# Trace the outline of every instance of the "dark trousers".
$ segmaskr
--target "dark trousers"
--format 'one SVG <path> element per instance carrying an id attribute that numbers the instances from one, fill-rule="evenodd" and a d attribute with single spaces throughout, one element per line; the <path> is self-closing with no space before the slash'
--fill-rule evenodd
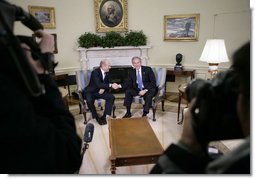
<path id="1" fill-rule="evenodd" d="M 86 92 L 88 93 L 84 93 L 84 99 L 86 100 L 88 107 L 92 114 L 93 119 L 94 118 L 98 117 L 95 107 L 94 103 L 96 99 L 104 99 L 106 101 L 105 106 L 104 115 L 111 115 L 113 104 L 114 104 L 115 96 L 113 95 L 109 92 L 105 92 L 102 94 L 96 93 L 92 93 Z"/>
<path id="2" fill-rule="evenodd" d="M 143 109 L 143 112 L 148 113 L 149 113 L 149 110 L 152 105 L 152 99 L 156 94 L 156 89 L 151 89 L 147 91 L 143 97 L 145 102 Z M 125 92 L 124 106 L 126 106 L 128 110 L 129 109 L 131 108 L 132 100 L 133 102 L 133 97 L 138 95 L 139 91 L 134 89 L 127 89 Z"/>

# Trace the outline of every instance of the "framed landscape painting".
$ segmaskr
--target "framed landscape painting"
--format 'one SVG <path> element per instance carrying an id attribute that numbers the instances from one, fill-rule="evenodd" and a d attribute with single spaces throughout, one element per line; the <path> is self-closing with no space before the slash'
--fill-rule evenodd
<path id="1" fill-rule="evenodd" d="M 56 28 L 55 15 L 55 9 L 52 7 L 35 6 L 28 6 L 29 12 L 31 14 L 42 24 L 44 28 L 53 29 L 51 28 Z"/>
<path id="2" fill-rule="evenodd" d="M 200 14 L 188 14 L 186 15 L 170 15 L 164 16 L 164 40 L 167 41 L 198 41 L 199 27 Z"/>

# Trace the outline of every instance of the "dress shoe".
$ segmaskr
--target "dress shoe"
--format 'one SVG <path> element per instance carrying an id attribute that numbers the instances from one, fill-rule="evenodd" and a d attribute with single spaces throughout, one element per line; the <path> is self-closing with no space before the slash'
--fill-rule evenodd
<path id="1" fill-rule="evenodd" d="M 103 125 L 107 124 L 106 117 L 104 116 L 103 115 L 100 119 L 100 120 L 102 124 Z"/>
<path id="2" fill-rule="evenodd" d="M 142 116 L 142 117 L 146 117 L 148 113 L 144 112 Z"/>
<path id="3" fill-rule="evenodd" d="M 132 116 L 131 113 L 127 113 L 121 118 L 130 118 Z"/>
<path id="4" fill-rule="evenodd" d="M 100 118 L 98 117 L 95 118 L 99 125 L 103 125 L 103 124 Z"/>

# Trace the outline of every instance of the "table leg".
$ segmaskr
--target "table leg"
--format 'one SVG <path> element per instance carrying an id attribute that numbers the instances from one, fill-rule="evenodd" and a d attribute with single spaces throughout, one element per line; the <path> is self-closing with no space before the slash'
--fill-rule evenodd
<path id="1" fill-rule="evenodd" d="M 113 159 L 111 162 L 111 166 L 110 171 L 111 169 L 111 174 L 116 174 L 116 172 L 115 161 Z"/>
<path id="2" fill-rule="evenodd" d="M 64 103 L 67 108 L 68 109 L 69 109 L 69 105 L 68 101 L 67 97 L 68 98 L 66 95 L 63 99 L 64 101 Z"/>
<path id="3" fill-rule="evenodd" d="M 178 110 L 177 119 L 177 123 L 179 123 L 179 117 L 180 109 L 181 97 L 181 93 L 179 91 L 179 97 L 178 106 Z"/>

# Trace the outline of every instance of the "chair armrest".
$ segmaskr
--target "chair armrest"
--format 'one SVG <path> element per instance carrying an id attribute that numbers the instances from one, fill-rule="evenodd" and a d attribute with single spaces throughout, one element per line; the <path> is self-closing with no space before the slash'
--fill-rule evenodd
<path id="1" fill-rule="evenodd" d="M 159 85 L 157 93 L 154 98 L 155 99 L 153 99 L 155 104 L 156 104 L 162 101 L 165 97 L 165 92 L 163 93 L 162 94 L 161 90 L 165 90 L 165 84 L 164 84 L 160 86 Z"/>
<path id="2" fill-rule="evenodd" d="M 158 87 L 158 90 L 156 96 L 163 96 L 164 94 L 161 95 L 161 90 L 165 90 L 165 84 L 161 85 Z"/>

